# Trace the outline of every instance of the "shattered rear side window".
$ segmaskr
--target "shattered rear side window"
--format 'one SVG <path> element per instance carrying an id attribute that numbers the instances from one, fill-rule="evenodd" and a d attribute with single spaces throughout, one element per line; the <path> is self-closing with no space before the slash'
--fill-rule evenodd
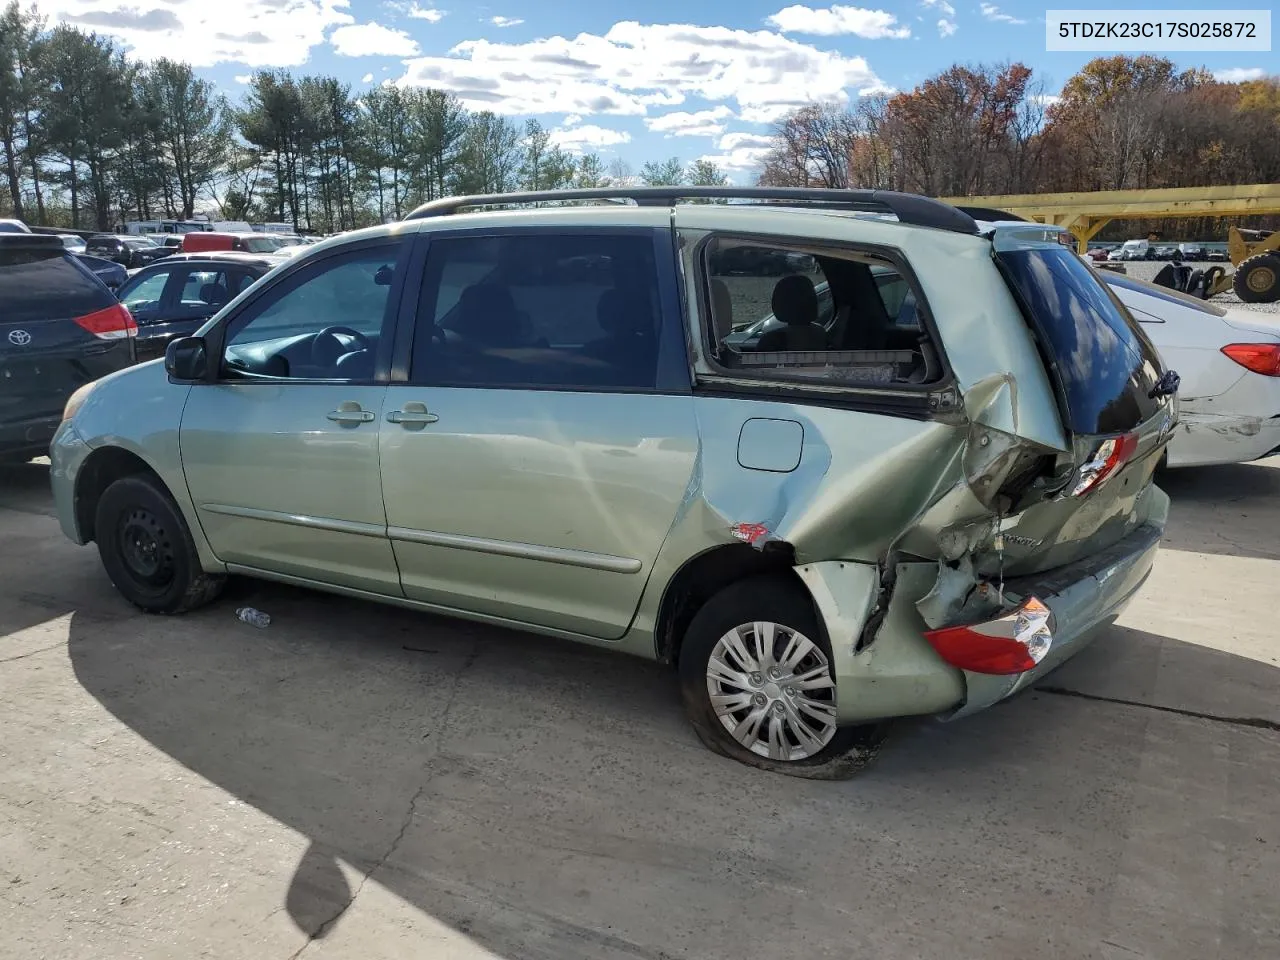
<path id="1" fill-rule="evenodd" d="M 821 381 L 828 384 L 881 386 L 930 383 L 940 375 L 940 364 L 919 320 L 915 298 L 908 280 L 887 260 L 857 259 L 843 253 L 814 252 L 718 237 L 707 248 L 705 259 L 711 309 L 709 337 L 719 367 L 750 377 Z"/>

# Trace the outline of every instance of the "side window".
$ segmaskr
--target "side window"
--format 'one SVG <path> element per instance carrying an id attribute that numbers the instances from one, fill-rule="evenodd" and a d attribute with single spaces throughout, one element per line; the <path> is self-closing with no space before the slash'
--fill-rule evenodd
<path id="1" fill-rule="evenodd" d="M 170 276 L 169 271 L 159 271 L 154 274 L 142 280 L 136 286 L 121 292 L 121 303 L 132 312 L 158 307 L 166 284 Z"/>
<path id="2" fill-rule="evenodd" d="M 653 389 L 656 379 L 660 306 L 653 237 L 649 230 L 630 234 L 537 234 L 432 239 L 418 311 L 410 375 L 414 381 L 443 385 L 580 389 Z"/>
<path id="3" fill-rule="evenodd" d="M 317 263 L 245 306 L 229 323 L 223 365 L 224 375 L 300 379 L 368 379 L 373 376 L 376 357 L 393 308 L 390 296 L 402 243 L 361 250 Z"/>
<path id="4" fill-rule="evenodd" d="M 910 280 L 887 254 L 883 257 L 840 249 L 818 250 L 804 242 L 804 250 L 718 236 L 706 245 L 702 259 L 711 324 L 706 334 L 716 363 L 727 371 L 769 379 L 812 379 L 853 384 L 928 383 L 942 374 L 937 350 L 928 342 L 917 314 L 917 295 Z"/>
<path id="5" fill-rule="evenodd" d="M 235 295 L 231 288 L 227 272 L 220 270 L 195 269 L 186 271 L 179 294 L 179 300 L 182 307 L 190 309 L 219 309 L 231 300 Z"/>

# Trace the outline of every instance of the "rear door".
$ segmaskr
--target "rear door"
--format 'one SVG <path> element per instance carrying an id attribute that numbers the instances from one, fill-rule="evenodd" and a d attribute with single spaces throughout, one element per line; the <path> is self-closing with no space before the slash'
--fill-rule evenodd
<path id="1" fill-rule="evenodd" d="M 380 447 L 386 518 L 406 596 L 438 606 L 607 639 L 619 638 L 630 623 L 664 538 L 683 502 L 696 461 L 697 444 L 669 227 L 639 226 L 628 228 L 508 230 L 491 236 L 475 230 L 432 236 L 413 330 L 397 351 L 403 380 L 389 386 Z"/>
<path id="2" fill-rule="evenodd" d="M 130 321 L 107 288 L 68 254 L 56 237 L 13 235 L 0 238 L 0 444 L 10 447 L 44 445 L 50 440 L 68 396 L 82 385 L 133 363 L 133 330 Z"/>

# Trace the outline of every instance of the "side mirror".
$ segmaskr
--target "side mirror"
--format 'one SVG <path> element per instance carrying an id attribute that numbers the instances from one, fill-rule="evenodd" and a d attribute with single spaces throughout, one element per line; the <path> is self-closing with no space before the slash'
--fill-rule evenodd
<path id="1" fill-rule="evenodd" d="M 207 352 L 204 338 L 196 336 L 174 339 L 166 347 L 164 363 L 166 372 L 172 380 L 180 382 L 193 382 L 203 380 L 207 369 Z"/>
<path id="2" fill-rule="evenodd" d="M 382 265 L 376 272 L 374 278 L 375 285 L 386 286 L 390 286 L 394 276 L 394 268 L 388 265 Z"/>

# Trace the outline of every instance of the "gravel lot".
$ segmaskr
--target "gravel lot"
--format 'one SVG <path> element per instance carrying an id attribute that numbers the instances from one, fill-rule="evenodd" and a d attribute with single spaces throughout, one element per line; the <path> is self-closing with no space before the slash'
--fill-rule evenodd
<path id="1" fill-rule="evenodd" d="M 247 581 L 214 606 L 182 618 L 141 617 L 112 592 L 93 549 L 71 546 L 51 515 L 46 466 L 0 470 L 0 921 L 0 958 L 220 958 L 515 960 L 719 960 L 791 958 L 846 960 L 1275 960 L 1280 924 L 1280 665 L 1273 600 L 1280 569 L 1280 462 L 1170 474 L 1174 513 L 1154 575 L 1116 628 L 1026 696 L 961 723 L 906 723 L 861 777 L 831 784 L 767 775 L 703 750 L 683 719 L 673 678 L 651 664 L 540 638 Z M 274 615 L 262 632 L 236 622 L 232 611 L 247 602 Z"/>

